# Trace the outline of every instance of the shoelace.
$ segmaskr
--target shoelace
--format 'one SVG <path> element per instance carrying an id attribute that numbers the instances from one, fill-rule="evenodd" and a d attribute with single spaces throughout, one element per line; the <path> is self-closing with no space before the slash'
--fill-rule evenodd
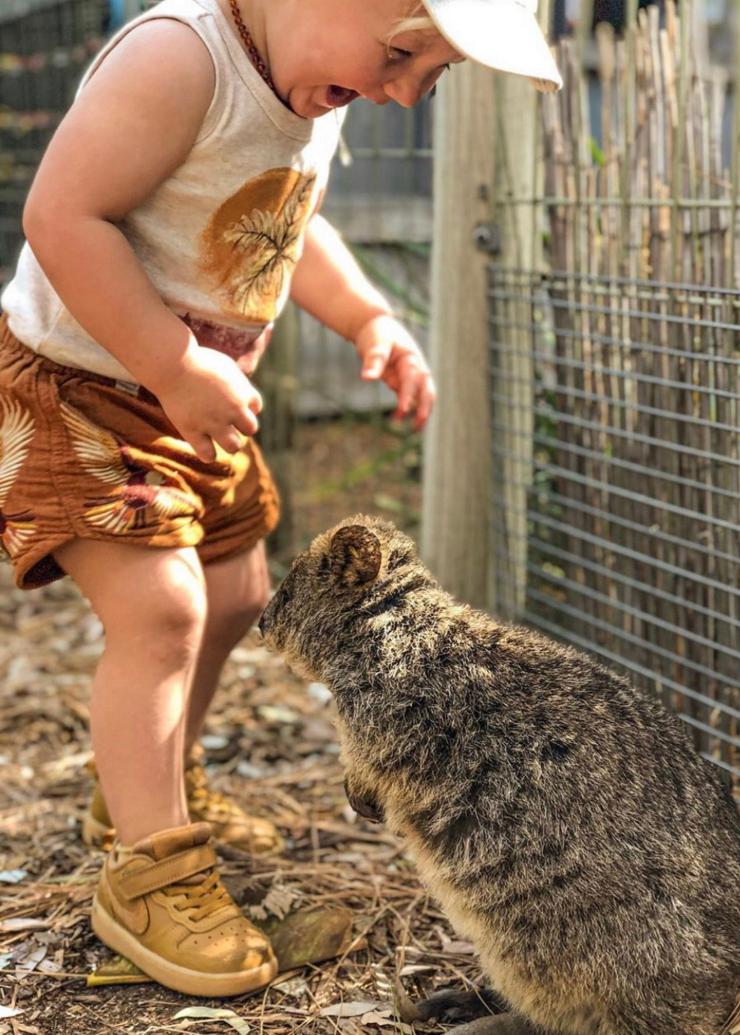
<path id="1" fill-rule="evenodd" d="M 201 879 L 193 878 L 193 882 L 175 884 L 163 889 L 163 893 L 173 900 L 173 904 L 178 911 L 186 915 L 188 919 L 197 922 L 222 909 L 233 905 L 231 898 L 221 882 L 218 871 L 212 870 Z"/>

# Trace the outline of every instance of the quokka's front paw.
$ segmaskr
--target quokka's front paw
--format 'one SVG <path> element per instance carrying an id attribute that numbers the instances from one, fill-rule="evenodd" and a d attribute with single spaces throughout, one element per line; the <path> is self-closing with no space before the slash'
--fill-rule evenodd
<path id="1" fill-rule="evenodd" d="M 446 1021 L 467 1021 L 478 1018 L 485 1018 L 500 1014 L 506 1008 L 505 1004 L 496 994 L 485 988 L 476 988 L 469 990 L 443 989 L 423 1000 L 413 1003 L 401 989 L 396 987 L 396 1005 L 400 1018 L 408 1023 L 438 1019 Z M 450 1029 L 454 1032 L 459 1029 Z"/>
<path id="2" fill-rule="evenodd" d="M 345 793 L 350 804 L 354 811 L 364 818 L 376 823 L 382 823 L 385 817 L 382 807 L 372 795 L 356 786 L 349 775 L 345 775 L 344 783 Z"/>

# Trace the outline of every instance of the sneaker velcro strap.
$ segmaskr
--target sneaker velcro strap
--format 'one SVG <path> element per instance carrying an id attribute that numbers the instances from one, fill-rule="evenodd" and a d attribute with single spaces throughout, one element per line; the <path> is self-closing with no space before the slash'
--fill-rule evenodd
<path id="1" fill-rule="evenodd" d="M 194 847 L 162 860 L 138 868 L 134 871 L 123 875 L 119 884 L 119 889 L 122 896 L 130 901 L 152 892 L 180 882 L 199 873 L 212 869 L 217 863 L 216 853 L 211 844 L 203 844 Z"/>

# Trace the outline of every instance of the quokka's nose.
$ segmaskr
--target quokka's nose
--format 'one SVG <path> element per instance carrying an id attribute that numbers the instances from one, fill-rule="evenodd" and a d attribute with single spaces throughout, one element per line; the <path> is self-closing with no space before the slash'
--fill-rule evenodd
<path id="1" fill-rule="evenodd" d="M 257 624 L 257 627 L 261 635 L 264 636 L 266 623 L 265 621 L 266 617 L 266 610 L 263 610 L 262 614 L 261 614 Z"/>

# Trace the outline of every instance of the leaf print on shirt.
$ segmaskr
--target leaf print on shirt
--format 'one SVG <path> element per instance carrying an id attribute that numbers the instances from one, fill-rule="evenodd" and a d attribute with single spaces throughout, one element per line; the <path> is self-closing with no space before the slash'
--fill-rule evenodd
<path id="1" fill-rule="evenodd" d="M 60 403 L 60 411 L 71 437 L 73 448 L 85 471 L 98 480 L 111 486 L 107 494 L 85 504 L 84 520 L 89 524 L 112 533 L 124 533 L 133 528 L 138 529 L 152 524 L 152 519 L 161 519 L 160 524 L 171 518 L 200 516 L 202 508 L 198 499 L 169 484 L 164 474 L 138 462 L 131 447 L 119 441 L 113 434 L 94 424 L 67 403 Z"/>
<path id="2" fill-rule="evenodd" d="M 300 256 L 306 227 L 315 207 L 315 174 L 304 175 L 288 167 L 270 170 L 251 180 L 220 207 L 203 235 L 202 269 L 209 279 L 209 290 L 218 293 L 225 312 L 237 318 L 259 324 L 270 323 L 277 317 L 288 295 L 293 270 Z"/>
<path id="3" fill-rule="evenodd" d="M 11 514 L 4 512 L 11 489 L 28 454 L 34 431 L 35 423 L 30 413 L 17 402 L 8 402 L 0 400 L 0 544 L 10 558 L 15 557 L 23 546 L 33 535 L 34 515 L 28 512 Z"/>

